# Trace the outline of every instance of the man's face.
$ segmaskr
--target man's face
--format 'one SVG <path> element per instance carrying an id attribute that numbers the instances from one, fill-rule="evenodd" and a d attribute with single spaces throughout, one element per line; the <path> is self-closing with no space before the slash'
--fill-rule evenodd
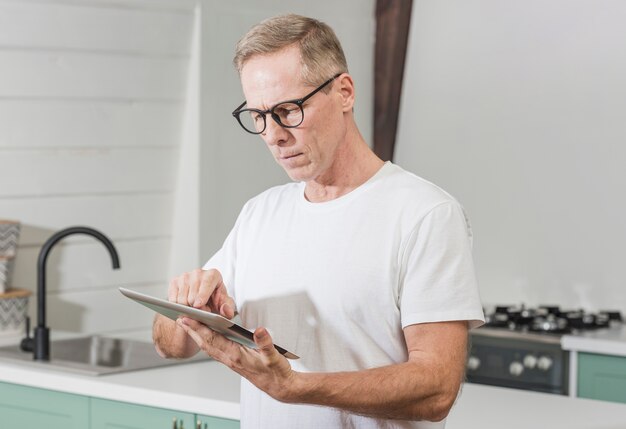
<path id="1" fill-rule="evenodd" d="M 341 92 L 334 86 L 339 82 L 333 81 L 327 86 L 331 91 L 327 94 L 320 91 L 304 103 L 304 119 L 301 125 L 296 128 L 283 128 L 274 121 L 268 113 L 266 120 L 266 129 L 261 135 L 277 162 L 281 165 L 293 181 L 311 181 L 331 173 L 331 169 L 339 148 L 346 135 L 346 122 L 344 117 L 345 101 Z M 315 88 L 302 83 L 301 74 L 300 54 L 297 47 L 289 47 L 277 53 L 253 57 L 246 62 L 241 72 L 241 83 L 247 103 L 246 107 L 266 110 L 283 101 L 302 98 Z M 318 81 L 322 82 L 333 76 L 320 76 Z"/>

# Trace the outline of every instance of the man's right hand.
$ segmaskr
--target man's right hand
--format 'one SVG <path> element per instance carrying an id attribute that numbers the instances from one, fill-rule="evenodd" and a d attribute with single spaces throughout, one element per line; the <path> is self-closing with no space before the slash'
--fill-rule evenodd
<path id="1" fill-rule="evenodd" d="M 168 290 L 168 300 L 177 303 L 212 312 L 232 320 L 236 312 L 234 300 L 228 295 L 220 272 L 214 269 L 208 270 L 197 269 L 190 272 L 185 273 L 171 280 Z M 153 326 L 153 339 L 158 353 L 164 357 L 184 358 L 194 356 L 199 350 L 197 345 L 187 334 L 184 330 L 173 321 L 157 313 Z"/>
<path id="2" fill-rule="evenodd" d="M 215 269 L 207 270 L 198 269 L 183 274 L 171 280 L 168 292 L 168 300 L 177 303 L 212 312 L 220 315 L 229 319 L 233 318 L 235 314 L 235 305 L 234 301 L 228 294 L 220 272 Z"/>

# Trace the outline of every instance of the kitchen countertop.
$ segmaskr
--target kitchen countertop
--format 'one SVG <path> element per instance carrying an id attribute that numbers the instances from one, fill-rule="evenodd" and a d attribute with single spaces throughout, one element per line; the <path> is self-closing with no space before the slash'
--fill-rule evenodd
<path id="1" fill-rule="evenodd" d="M 95 377 L 46 369 L 44 364 L 41 369 L 0 360 L 0 381 L 107 399 L 232 419 L 239 419 L 239 376 L 217 362 L 212 361 L 198 362 L 153 369 Z M 614 429 L 626 427 L 626 404 L 620 404 L 466 383 L 448 419 L 447 429 L 518 429 L 533 427 L 549 427 L 553 429 L 581 429 L 585 428 Z"/>
<path id="2" fill-rule="evenodd" d="M 165 367 L 96 377 L 57 371 L 35 368 L 6 361 L 0 361 L 0 381 L 76 394 L 187 412 L 203 414 L 230 419 L 239 419 L 239 388 L 240 377 L 217 362 L 212 361 L 196 362 Z"/>
<path id="3" fill-rule="evenodd" d="M 572 351 L 605 354 L 620 356 L 626 356 L 626 324 L 622 324 L 610 329 L 599 329 L 595 331 L 584 331 L 575 335 L 564 335 L 561 340 L 562 347 L 566 350 Z"/>
<path id="4" fill-rule="evenodd" d="M 0 356 L 0 382 L 6 382 L 76 394 L 194 413 L 205 414 L 228 419 L 239 419 L 239 402 L 240 376 L 214 361 L 200 361 L 143 370 L 98 376 L 85 375 L 46 368 L 44 362 L 39 369 L 31 363 L 27 365 L 8 360 L 3 360 Z M 137 331 L 114 335 L 118 337 L 150 342 L 150 331 Z M 0 346 L 19 342 L 19 336 L 13 335 L 0 336 Z M 56 331 L 52 333 L 54 340 L 78 336 L 74 334 Z"/>
<path id="5" fill-rule="evenodd" d="M 448 418 L 446 429 L 520 429 L 539 428 L 562 429 L 624 429 L 626 425 L 626 404 L 622 404 L 570 397 L 566 396 L 467 383 L 464 387 L 458 400 Z"/>
<path id="6" fill-rule="evenodd" d="M 240 376 L 214 361 L 204 361 L 184 363 L 157 368 L 99 376 L 92 376 L 49 369 L 42 363 L 40 368 L 0 358 L 0 382 L 5 382 L 118 401 L 201 414 L 205 414 L 228 419 L 239 419 L 239 388 Z"/>

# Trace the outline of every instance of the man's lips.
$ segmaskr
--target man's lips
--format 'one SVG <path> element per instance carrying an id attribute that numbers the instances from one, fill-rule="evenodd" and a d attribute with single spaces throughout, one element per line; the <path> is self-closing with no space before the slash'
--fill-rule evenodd
<path id="1" fill-rule="evenodd" d="M 298 156 L 302 154 L 303 153 L 296 153 L 294 154 L 280 155 L 280 159 L 285 160 L 293 158 Z"/>

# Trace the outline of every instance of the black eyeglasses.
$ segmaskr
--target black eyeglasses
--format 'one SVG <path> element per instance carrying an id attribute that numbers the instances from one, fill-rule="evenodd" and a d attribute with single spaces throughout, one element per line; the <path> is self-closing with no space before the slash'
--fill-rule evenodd
<path id="1" fill-rule="evenodd" d="M 242 109 L 247 102 L 245 101 L 231 113 L 237 120 L 244 130 L 252 134 L 260 134 L 264 132 L 266 128 L 266 115 L 269 113 L 275 122 L 281 126 L 287 128 L 294 128 L 299 126 L 304 120 L 304 115 L 303 104 L 310 98 L 343 73 L 339 73 L 334 76 L 323 83 L 318 87 L 301 99 L 291 100 L 285 101 L 277 104 L 265 111 L 257 109 Z"/>

